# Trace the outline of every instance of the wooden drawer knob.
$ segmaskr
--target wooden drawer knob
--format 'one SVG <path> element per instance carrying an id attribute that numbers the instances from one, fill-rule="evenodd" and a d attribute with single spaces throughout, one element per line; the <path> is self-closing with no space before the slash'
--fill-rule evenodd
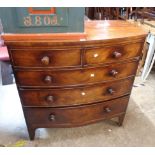
<path id="1" fill-rule="evenodd" d="M 110 113 L 111 111 L 112 110 L 108 107 L 104 108 L 104 110 L 106 113 Z"/>
<path id="2" fill-rule="evenodd" d="M 53 96 L 50 95 L 46 97 L 46 101 L 50 103 L 52 103 L 54 100 Z"/>
<path id="3" fill-rule="evenodd" d="M 50 122 L 51 121 L 55 121 L 55 115 L 54 114 L 50 114 L 49 117 Z"/>
<path id="4" fill-rule="evenodd" d="M 52 77 L 48 75 L 47 75 L 44 80 L 45 83 L 50 84 L 52 81 Z"/>
<path id="5" fill-rule="evenodd" d="M 111 95 L 115 93 L 115 92 L 112 88 L 108 88 L 107 90 L 110 95 L 111 93 Z"/>
<path id="6" fill-rule="evenodd" d="M 123 55 L 119 52 L 116 51 L 114 52 L 113 53 L 114 58 L 119 58 Z"/>
<path id="7" fill-rule="evenodd" d="M 43 65 L 48 65 L 49 64 L 49 60 L 50 60 L 48 56 L 44 56 L 41 60 L 41 61 Z"/>
<path id="8" fill-rule="evenodd" d="M 111 70 L 110 73 L 110 75 L 115 76 L 118 74 L 118 71 L 114 70 Z"/>

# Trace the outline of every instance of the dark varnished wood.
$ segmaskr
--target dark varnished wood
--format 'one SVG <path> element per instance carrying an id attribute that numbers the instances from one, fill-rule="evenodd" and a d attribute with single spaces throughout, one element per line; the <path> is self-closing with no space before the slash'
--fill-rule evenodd
<path id="1" fill-rule="evenodd" d="M 85 31 L 84 35 L 78 34 L 7 34 L 2 35 L 9 50 L 9 53 L 15 76 L 16 81 L 29 133 L 30 139 L 34 139 L 36 128 L 51 127 L 68 127 L 79 126 L 91 123 L 105 119 L 109 119 L 118 116 L 118 125 L 122 125 L 124 119 L 127 106 L 134 78 L 136 72 L 144 41 L 147 33 L 138 26 L 122 21 L 87 21 L 85 24 Z"/>
<path id="2" fill-rule="evenodd" d="M 97 48 L 86 49 L 85 52 L 85 64 L 89 65 L 98 64 L 108 63 L 117 62 L 123 60 L 129 59 L 140 56 L 141 54 L 141 48 L 142 44 L 140 43 L 136 43 L 132 44 L 129 44 L 122 46 L 119 45 L 117 46 Z"/>
<path id="3" fill-rule="evenodd" d="M 34 67 L 32 68 L 41 67 L 45 68 L 50 67 L 65 67 L 80 66 L 81 64 L 81 51 L 82 50 L 73 48 L 74 49 L 48 49 L 42 50 L 36 49 L 38 50 L 31 49 L 11 50 L 11 54 L 13 61 L 14 59 L 13 63 L 14 67 Z"/>
<path id="4" fill-rule="evenodd" d="M 121 114 L 118 118 L 118 125 L 121 126 L 123 125 L 123 122 L 125 117 L 125 113 Z"/>
<path id="5" fill-rule="evenodd" d="M 83 65 L 90 65 L 116 62 L 137 57 L 141 56 L 141 48 L 142 44 L 140 43 L 134 43 L 136 44 L 119 45 L 111 47 L 90 48 L 86 49 L 84 48 L 74 49 L 76 48 L 70 49 L 46 49 L 42 50 L 36 49 L 37 50 L 32 49 L 28 49 L 14 50 L 11 51 L 11 55 L 14 61 L 13 60 L 14 66 L 15 67 L 22 68 L 54 68 L 73 67 L 77 67 L 81 65 L 81 53 L 84 49 L 85 53 L 83 56 Z"/>
<path id="6" fill-rule="evenodd" d="M 72 107 L 64 108 L 24 108 L 24 112 L 27 117 L 27 121 L 31 124 L 32 124 L 31 128 L 34 128 L 33 133 L 36 128 L 39 128 L 43 126 L 46 127 L 70 127 L 83 125 L 95 122 L 101 120 L 111 118 L 120 115 L 126 111 L 127 104 L 128 102 L 129 96 L 128 96 L 105 102 L 100 102 L 102 103 L 88 105 Z M 110 110 L 108 111 L 105 109 L 109 108 Z"/>
<path id="7" fill-rule="evenodd" d="M 132 78 L 116 81 L 100 84 L 99 84 L 92 86 L 87 86 L 78 88 L 54 89 L 37 89 L 33 90 L 29 89 L 21 89 L 20 91 L 20 95 L 23 101 L 23 106 L 27 106 L 31 107 L 32 106 L 36 107 L 38 106 L 47 107 L 51 107 L 70 106 L 76 105 L 89 104 L 94 102 L 98 102 L 115 98 L 128 94 L 130 94 L 131 89 L 134 78 L 132 76 Z M 112 93 L 110 92 L 113 91 Z"/>
<path id="8" fill-rule="evenodd" d="M 45 87 L 59 87 L 70 86 L 83 85 L 95 83 L 108 81 L 111 80 L 119 79 L 135 75 L 137 67 L 138 62 L 137 61 L 133 61 L 133 62 L 124 63 L 108 65 L 103 67 L 90 68 L 86 68 L 70 70 L 58 70 L 54 71 L 48 70 L 34 70 L 36 71 L 28 70 L 20 70 L 16 71 L 16 81 L 19 86 L 26 87 L 30 87 L 35 86 L 40 87 L 38 86 Z M 111 74 L 111 70 L 112 72 L 113 70 L 118 71 L 117 75 L 115 75 Z M 46 82 L 47 76 L 51 78 L 51 82 Z"/>

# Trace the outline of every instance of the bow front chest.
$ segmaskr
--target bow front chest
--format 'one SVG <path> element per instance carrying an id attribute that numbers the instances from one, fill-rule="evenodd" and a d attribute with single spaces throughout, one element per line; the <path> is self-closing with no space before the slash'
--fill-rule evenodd
<path id="1" fill-rule="evenodd" d="M 142 48 L 147 34 L 139 27 L 124 21 L 87 21 L 85 24 L 85 33 L 83 34 L 64 33 L 60 34 L 4 34 L 3 36 L 5 43 L 8 47 L 9 53 L 22 106 L 29 134 L 31 140 L 34 139 L 35 133 L 35 129 L 39 128 L 62 127 L 72 127 L 85 125 L 106 119 L 110 119 L 114 117 L 118 117 L 118 125 L 122 125 L 123 120 L 125 115 L 138 64 L 142 54 Z"/>

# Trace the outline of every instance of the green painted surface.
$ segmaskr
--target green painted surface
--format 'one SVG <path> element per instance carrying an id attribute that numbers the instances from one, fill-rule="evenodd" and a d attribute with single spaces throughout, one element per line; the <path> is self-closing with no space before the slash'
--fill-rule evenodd
<path id="1" fill-rule="evenodd" d="M 0 8 L 0 16 L 2 23 L 4 32 L 7 33 L 52 33 L 71 32 L 84 32 L 84 8 L 75 8 L 77 7 L 71 8 L 56 8 L 56 12 L 53 14 L 33 14 L 29 13 L 28 8 L 27 8 L 21 7 L 23 8 Z M 48 7 L 46 8 L 33 8 L 33 10 L 49 10 L 50 8 Z"/>

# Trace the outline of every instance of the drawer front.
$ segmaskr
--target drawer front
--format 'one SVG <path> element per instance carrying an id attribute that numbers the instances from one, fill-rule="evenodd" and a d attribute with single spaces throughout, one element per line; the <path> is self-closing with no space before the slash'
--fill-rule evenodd
<path id="1" fill-rule="evenodd" d="M 115 64 L 107 66 L 94 68 L 90 68 L 71 70 L 52 71 L 48 70 L 40 71 L 31 71 L 21 70 L 16 71 L 16 81 L 19 86 L 26 87 L 40 86 L 41 87 L 58 87 L 73 86 L 90 84 L 103 82 L 105 81 L 114 80 L 127 77 L 135 74 L 136 72 L 138 62 L 134 61 L 135 62 L 131 62 L 120 64 Z"/>
<path id="2" fill-rule="evenodd" d="M 56 49 L 46 50 L 37 50 L 31 49 L 27 50 L 21 49 L 23 50 L 11 50 L 11 55 L 13 59 L 13 63 L 14 67 L 34 67 L 32 68 L 39 67 L 67 67 L 80 66 L 81 64 L 81 60 L 80 56 L 81 54 L 80 49 L 68 49 L 60 50 Z"/>
<path id="3" fill-rule="evenodd" d="M 121 46 L 108 47 L 87 49 L 85 52 L 85 64 L 88 65 L 98 64 L 107 63 L 116 62 L 122 60 L 123 60 L 140 56 L 141 52 L 142 48 L 141 50 L 142 44 L 140 43 L 135 43 L 133 44 L 132 44 Z"/>
<path id="4" fill-rule="evenodd" d="M 31 89 L 28 90 L 24 89 L 20 90 L 20 95 L 23 101 L 23 105 L 26 106 L 40 106 L 55 107 L 66 106 L 79 105 L 91 103 L 95 102 L 99 102 L 111 99 L 125 95 L 130 93 L 132 86 L 134 78 L 133 77 L 128 79 L 105 83 L 104 84 L 100 84 L 93 86 L 88 86 L 79 88 L 61 89 L 45 89 L 47 90 L 41 89 L 43 90 L 35 89 L 31 90 Z"/>
<path id="5" fill-rule="evenodd" d="M 35 127 L 45 127 L 60 126 L 65 127 L 82 125 L 98 121 L 104 119 L 113 117 L 121 113 L 124 113 L 126 110 L 127 105 L 129 97 L 127 96 L 128 97 L 124 97 L 117 99 L 105 102 L 89 105 L 84 106 L 80 106 L 64 108 L 24 108 L 24 110 L 27 121 Z"/>

